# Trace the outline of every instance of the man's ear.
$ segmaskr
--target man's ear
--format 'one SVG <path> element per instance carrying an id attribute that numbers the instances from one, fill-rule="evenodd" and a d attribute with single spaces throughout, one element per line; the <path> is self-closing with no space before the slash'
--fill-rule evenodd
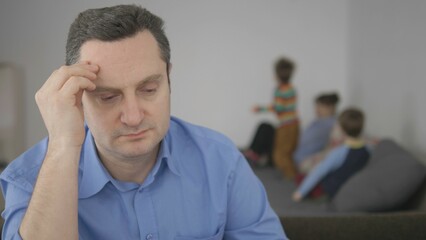
<path id="1" fill-rule="evenodd" d="M 169 75 L 172 69 L 172 63 L 169 62 L 167 65 L 167 70 Z"/>
<path id="2" fill-rule="evenodd" d="M 170 63 L 167 63 L 166 67 L 168 80 L 170 80 L 170 75 L 172 68 L 172 63 L 168 62 Z"/>
<path id="3" fill-rule="evenodd" d="M 169 62 L 166 67 L 167 69 L 166 68 L 167 73 L 167 77 L 169 86 L 170 93 L 171 91 L 171 86 L 170 79 L 170 75 L 172 68 L 172 64 Z"/>

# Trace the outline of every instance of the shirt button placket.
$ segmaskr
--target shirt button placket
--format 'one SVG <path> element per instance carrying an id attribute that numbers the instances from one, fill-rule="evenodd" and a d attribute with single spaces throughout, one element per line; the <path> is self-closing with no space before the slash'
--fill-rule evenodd
<path id="1" fill-rule="evenodd" d="M 149 189 L 143 187 L 143 191 L 135 195 L 134 207 L 136 212 L 140 234 L 141 238 L 147 240 L 153 240 L 158 239 L 158 226 L 155 224 L 157 223 L 156 214 L 154 210 L 153 202 Z"/>

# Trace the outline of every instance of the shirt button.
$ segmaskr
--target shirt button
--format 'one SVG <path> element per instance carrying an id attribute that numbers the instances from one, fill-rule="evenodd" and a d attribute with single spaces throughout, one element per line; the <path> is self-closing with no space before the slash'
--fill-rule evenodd
<path id="1" fill-rule="evenodd" d="M 153 235 L 151 234 L 147 234 L 146 236 L 146 240 L 152 240 L 153 239 Z"/>

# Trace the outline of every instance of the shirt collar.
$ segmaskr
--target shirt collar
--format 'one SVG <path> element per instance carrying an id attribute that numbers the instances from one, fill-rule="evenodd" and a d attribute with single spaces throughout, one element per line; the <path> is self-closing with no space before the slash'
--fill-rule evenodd
<path id="1" fill-rule="evenodd" d="M 180 176 L 180 170 L 178 158 L 177 154 L 172 155 L 173 151 L 173 147 L 172 142 L 171 132 L 170 129 L 161 143 L 160 150 L 158 155 L 158 159 L 164 159 L 165 165 L 166 163 L 168 167 L 171 171 L 172 172 L 178 176 Z"/>
<path id="2" fill-rule="evenodd" d="M 109 181 L 109 174 L 104 168 L 98 156 L 93 138 L 91 133 L 86 127 L 86 138 L 82 148 L 79 171 L 79 198 L 87 198 L 95 194 L 101 190 Z"/>
<path id="3" fill-rule="evenodd" d="M 79 198 L 87 198 L 92 196 L 101 191 L 108 182 L 112 182 L 119 190 L 124 190 L 119 187 L 116 180 L 112 181 L 113 179 L 101 162 L 97 153 L 93 137 L 89 129 L 86 127 L 86 138 L 82 148 L 79 170 Z M 156 163 L 143 184 L 142 187 L 146 186 L 152 183 L 157 175 L 162 164 L 167 165 L 171 172 L 179 176 L 180 174 L 177 158 L 172 157 L 171 151 L 172 149 L 172 144 L 170 135 L 170 131 L 168 131 L 167 135 L 160 144 L 160 149 Z"/>
<path id="4" fill-rule="evenodd" d="M 346 145 L 353 149 L 357 149 L 363 147 L 364 147 L 365 144 L 363 140 L 361 139 L 346 139 L 345 142 Z"/>

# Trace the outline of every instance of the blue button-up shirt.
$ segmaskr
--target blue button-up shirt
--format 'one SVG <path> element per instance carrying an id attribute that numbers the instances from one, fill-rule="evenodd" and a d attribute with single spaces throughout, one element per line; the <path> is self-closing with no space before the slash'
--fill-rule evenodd
<path id="1" fill-rule="evenodd" d="M 153 239 L 205 240 L 226 239 L 287 239 L 278 218 L 270 206 L 263 186 L 232 142 L 222 135 L 208 129 L 192 125 L 176 118 L 172 117 L 169 130 L 162 142 L 156 163 L 143 184 L 118 181 L 109 174 L 99 159 L 91 133 L 88 128 L 82 151 L 79 168 L 79 186 L 78 207 L 79 235 L 80 239 Z M 6 202 L 6 207 L 2 215 L 5 220 L 3 239 L 20 239 L 18 230 L 29 203 L 38 173 L 47 149 L 47 138 L 39 143 L 16 159 L 0 176 L 2 189 Z"/>

